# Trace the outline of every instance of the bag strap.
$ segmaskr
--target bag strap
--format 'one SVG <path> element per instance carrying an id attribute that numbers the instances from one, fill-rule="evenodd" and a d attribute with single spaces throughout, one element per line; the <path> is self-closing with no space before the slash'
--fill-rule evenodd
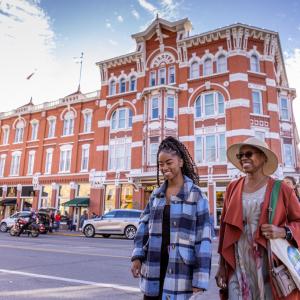
<path id="1" fill-rule="evenodd" d="M 272 224 L 274 217 L 278 200 L 279 196 L 280 189 L 282 181 L 280 180 L 276 180 L 272 188 L 272 190 L 270 198 L 269 207 L 268 212 L 269 210 L 269 223 Z M 272 253 L 271 249 L 270 240 L 267 240 L 267 249 L 268 255 L 269 267 L 271 270 L 275 267 L 274 262 L 272 258 Z"/>
<path id="2" fill-rule="evenodd" d="M 269 206 L 269 223 L 272 224 L 274 217 L 278 200 L 279 193 L 282 181 L 280 180 L 276 180 L 274 184 L 272 189 L 270 201 Z"/>

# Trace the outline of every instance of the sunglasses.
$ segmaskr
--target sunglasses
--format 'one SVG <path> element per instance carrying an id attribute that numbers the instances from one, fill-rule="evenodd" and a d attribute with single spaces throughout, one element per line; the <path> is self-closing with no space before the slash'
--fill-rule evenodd
<path id="1" fill-rule="evenodd" d="M 259 153 L 261 152 L 247 151 L 245 152 L 241 152 L 237 154 L 236 155 L 237 159 L 241 160 L 244 156 L 248 159 L 252 157 L 254 155 L 252 154 Z"/>

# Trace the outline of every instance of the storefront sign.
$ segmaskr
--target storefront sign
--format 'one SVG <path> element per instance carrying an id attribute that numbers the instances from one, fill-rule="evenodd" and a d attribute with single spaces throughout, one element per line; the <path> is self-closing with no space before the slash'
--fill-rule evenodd
<path id="1" fill-rule="evenodd" d="M 146 192 L 151 192 L 158 186 L 154 185 L 148 185 L 150 186 L 146 186 L 145 189 Z"/>

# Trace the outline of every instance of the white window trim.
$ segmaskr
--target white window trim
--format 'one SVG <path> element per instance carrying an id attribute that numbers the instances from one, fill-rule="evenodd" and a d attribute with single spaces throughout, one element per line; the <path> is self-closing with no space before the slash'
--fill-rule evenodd
<path id="1" fill-rule="evenodd" d="M 62 136 L 64 137 L 66 136 L 70 136 L 74 135 L 75 119 L 75 115 L 73 111 L 69 111 L 64 115 L 63 122 L 63 126 L 62 130 L 63 130 Z M 65 132 L 65 122 L 68 122 L 68 126 L 65 134 L 64 130 Z M 70 127 L 71 121 L 72 119 L 73 125 L 74 126 Z"/>
<path id="2" fill-rule="evenodd" d="M 129 79 L 129 91 L 132 92 L 137 91 L 137 76 L 135 75 L 131 75 Z M 135 85 L 134 87 L 135 87 L 132 91 L 131 86 L 132 80 L 134 77 Z"/>
<path id="3" fill-rule="evenodd" d="M 176 119 L 177 111 L 177 100 L 175 96 L 176 95 L 167 94 L 165 98 L 165 119 L 170 120 L 174 120 Z M 174 101 L 174 105 L 173 110 L 174 108 L 174 114 L 173 118 L 168 117 L 167 115 L 168 103 L 168 98 L 171 97 L 172 97 Z"/>
<path id="4" fill-rule="evenodd" d="M 280 95 L 279 100 L 279 106 L 280 110 L 279 117 L 280 115 L 280 120 L 289 121 L 291 120 L 291 115 L 290 102 L 287 96 Z M 286 99 L 287 101 L 287 107 L 288 115 L 287 119 L 283 118 L 282 117 L 282 99 Z"/>
<path id="5" fill-rule="evenodd" d="M 89 163 L 90 151 L 89 153 L 90 145 L 91 144 L 83 144 L 82 146 L 81 165 L 81 172 L 85 172 L 88 171 Z M 84 150 L 88 150 L 87 161 L 87 168 L 83 168 L 84 158 L 83 154 Z"/>
<path id="6" fill-rule="evenodd" d="M 221 53 L 217 56 L 216 61 L 216 70 L 218 74 L 224 73 L 228 71 L 228 68 L 227 57 L 225 53 Z M 219 65 L 220 57 L 222 57 L 222 55 L 225 59 L 225 70 L 221 71 L 223 70 L 219 70 Z"/>
<path id="7" fill-rule="evenodd" d="M 158 85 L 157 84 L 157 80 L 156 71 L 152 70 L 154 71 L 150 71 L 149 78 L 149 85 L 150 87 Z M 152 78 L 152 74 L 154 74 L 154 78 L 155 80 L 154 85 L 151 84 Z"/>
<path id="8" fill-rule="evenodd" d="M 157 162 L 155 158 L 155 162 L 152 162 L 151 159 L 152 155 L 151 150 L 151 148 L 152 150 L 151 145 L 157 145 L 157 151 L 160 143 L 158 142 L 154 143 L 150 143 L 150 140 L 149 142 L 148 157 L 148 165 L 151 166 L 156 166 Z"/>
<path id="9" fill-rule="evenodd" d="M 159 120 L 161 115 L 160 98 L 157 94 L 157 96 L 153 96 L 150 101 L 150 120 Z M 157 118 L 153 118 L 152 116 L 153 102 L 154 99 L 157 99 L 158 103 L 158 116 Z"/>
<path id="10" fill-rule="evenodd" d="M 29 150 L 28 157 L 27 173 L 27 175 L 32 175 L 34 170 L 35 156 L 35 152 L 36 152 L 35 150 L 31 150 L 30 152 Z"/>
<path id="11" fill-rule="evenodd" d="M 200 65 L 199 61 L 195 60 L 192 60 L 194 61 L 191 61 L 189 69 L 190 69 L 189 76 L 191 80 L 194 79 L 200 78 Z M 193 72 L 192 66 L 193 64 L 197 65 L 197 75 L 199 76 L 192 76 Z"/>
<path id="12" fill-rule="evenodd" d="M 5 169 L 6 161 L 7 154 L 1 154 L 0 158 L 0 162 L 2 161 L 3 163 L 2 165 L 0 164 L 1 168 L 0 169 L 0 177 L 4 177 L 4 173 Z"/>
<path id="13" fill-rule="evenodd" d="M 256 115 L 262 116 L 264 113 L 263 108 L 263 104 L 262 91 L 260 90 L 254 89 L 253 88 L 251 92 L 252 104 L 252 113 L 254 113 Z M 260 114 L 259 114 L 255 112 L 254 111 L 254 105 L 253 92 L 255 92 L 259 93 L 260 103 Z"/>
<path id="14" fill-rule="evenodd" d="M 167 83 L 167 74 L 166 67 L 162 67 L 158 69 L 158 81 L 159 85 L 166 85 Z M 161 78 L 162 78 L 161 75 L 161 71 L 165 72 L 164 73 L 164 79 L 164 83 L 161 83 Z"/>
<path id="15" fill-rule="evenodd" d="M 287 168 L 294 168 L 295 166 L 295 150 L 293 142 L 290 144 L 285 144 L 283 140 L 282 141 L 282 147 L 283 159 L 284 167 Z M 291 146 L 292 164 L 293 165 L 286 165 L 285 159 L 286 155 L 285 150 L 285 145 L 289 145 Z"/>
<path id="16" fill-rule="evenodd" d="M 13 153 L 12 151 L 11 157 L 12 157 L 11 161 L 10 172 L 10 176 L 19 176 L 20 168 L 20 163 L 22 152 L 20 151 L 14 151 Z M 18 157 L 19 161 L 18 162 L 17 168 L 12 164 L 15 162 L 14 159 L 16 157 Z M 12 172 L 15 171 L 17 172 Z"/>
<path id="17" fill-rule="evenodd" d="M 2 128 L 2 135 L 3 139 L 2 141 L 2 145 L 8 145 L 9 139 L 10 129 L 9 125 L 3 125 Z M 8 134 L 4 135 L 4 133 L 5 132 Z"/>
<path id="18" fill-rule="evenodd" d="M 38 134 L 39 122 L 35 120 L 33 122 L 33 120 L 29 123 L 31 123 L 31 141 L 36 141 L 38 138 Z M 35 127 L 35 131 L 33 131 L 34 129 Z"/>
<path id="19" fill-rule="evenodd" d="M 176 69 L 174 64 L 173 66 L 169 66 L 168 71 L 168 84 L 171 85 L 176 84 Z M 171 74 L 170 70 L 173 69 L 174 71 L 174 82 L 171 83 L 170 80 Z"/>
<path id="20" fill-rule="evenodd" d="M 83 116 L 84 120 L 84 126 L 82 134 L 83 133 L 90 133 L 92 130 L 92 124 L 93 114 L 93 110 L 91 109 L 86 109 L 82 111 Z M 87 128 L 90 130 L 86 130 L 86 120 L 87 116 L 90 116 L 91 120 L 90 124 L 90 128 Z"/>
<path id="21" fill-rule="evenodd" d="M 52 116 L 51 116 L 47 118 L 48 124 L 48 134 L 47 138 L 53 138 L 55 137 L 56 125 L 56 117 Z M 53 135 L 50 135 L 51 131 L 50 130 L 51 126 L 51 122 L 53 125 Z"/>
<path id="22" fill-rule="evenodd" d="M 209 57 L 205 57 L 203 60 L 203 76 L 210 76 L 214 74 L 213 65 L 213 58 Z M 211 68 L 211 72 L 210 73 L 206 73 L 206 72 L 205 69 L 206 71 L 205 65 L 207 64 L 204 64 L 208 61 L 210 61 Z"/>
<path id="23" fill-rule="evenodd" d="M 51 174 L 52 170 L 52 166 L 53 154 L 54 149 L 52 148 L 48 148 L 47 150 L 46 148 L 46 153 L 45 166 L 45 170 L 44 174 Z M 49 164 L 48 158 L 48 154 L 50 154 L 51 160 L 50 158 L 50 162 Z M 47 170 L 47 166 L 50 165 L 49 170 Z"/>
<path id="24" fill-rule="evenodd" d="M 110 120 L 110 131 L 112 132 L 125 131 L 132 130 L 132 125 L 130 128 L 129 123 L 129 119 L 130 109 L 132 112 L 132 117 L 133 119 L 133 112 L 131 108 L 126 107 L 122 107 L 115 110 L 112 114 Z M 123 128 L 119 128 L 119 114 L 120 110 L 125 110 L 125 127 Z M 112 126 L 112 119 L 114 113 L 116 116 L 116 128 L 113 129 Z M 132 124 L 133 124 L 133 120 L 132 119 Z"/>
<path id="25" fill-rule="evenodd" d="M 127 169 L 124 165 L 124 169 L 122 169 L 112 168 L 111 161 L 111 155 L 114 154 L 114 160 L 116 158 L 115 153 L 116 155 L 116 145 L 124 145 L 125 150 L 126 149 L 126 145 L 129 144 L 131 145 L 132 143 L 132 139 L 128 137 L 124 137 L 126 138 L 119 138 L 111 139 L 109 143 L 109 147 L 108 164 L 108 170 L 111 171 L 126 171 L 131 169 L 131 150 L 130 153 L 130 163 Z M 128 157 L 126 155 L 126 151 L 124 151 L 124 164 L 126 165 L 127 161 L 125 161 Z M 110 147 L 113 146 L 114 146 L 114 153 L 111 150 L 110 152 Z M 116 163 L 117 162 L 114 162 L 114 166 Z"/>
<path id="26" fill-rule="evenodd" d="M 121 77 L 121 79 L 120 77 L 118 82 L 119 86 L 119 94 L 122 94 L 127 92 L 126 85 L 127 81 L 125 77 Z M 121 91 L 121 82 L 124 81 L 125 85 L 125 90 L 123 91 Z"/>

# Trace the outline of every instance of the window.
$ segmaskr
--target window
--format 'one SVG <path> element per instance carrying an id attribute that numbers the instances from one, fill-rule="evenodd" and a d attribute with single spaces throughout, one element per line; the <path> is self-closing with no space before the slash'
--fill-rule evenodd
<path id="1" fill-rule="evenodd" d="M 119 138 L 121 139 L 114 139 L 110 141 L 109 162 L 109 169 L 112 170 L 127 170 L 131 168 L 131 139 Z"/>
<path id="2" fill-rule="evenodd" d="M 216 160 L 216 151 L 215 136 L 213 135 L 208 135 L 210 136 L 206 136 L 206 162 L 215 162 Z"/>
<path id="3" fill-rule="evenodd" d="M 38 124 L 37 122 L 33 122 L 31 125 L 31 131 L 32 129 L 31 134 L 31 140 L 37 140 L 38 128 Z"/>
<path id="4" fill-rule="evenodd" d="M 19 175 L 20 163 L 21 156 L 21 152 L 17 151 L 18 152 L 13 152 L 12 155 L 11 166 L 10 171 L 10 175 L 15 176 Z"/>
<path id="5" fill-rule="evenodd" d="M 254 72 L 260 72 L 259 64 L 259 60 L 257 55 L 253 54 L 252 54 L 250 58 L 250 70 Z"/>
<path id="6" fill-rule="evenodd" d="M 204 76 L 209 75 L 213 73 L 213 66 L 212 59 L 208 58 L 206 58 L 203 65 L 203 74 Z"/>
<path id="7" fill-rule="evenodd" d="M 63 136 L 72 135 L 74 131 L 74 115 L 73 111 L 70 111 L 66 113 L 64 117 L 63 132 Z"/>
<path id="8" fill-rule="evenodd" d="M 195 104 L 195 112 L 196 118 L 200 118 L 201 116 L 201 96 L 199 96 L 196 101 Z"/>
<path id="9" fill-rule="evenodd" d="M 24 129 L 25 125 L 23 121 L 19 121 L 16 125 L 15 138 L 14 142 L 17 143 L 21 143 L 23 141 Z"/>
<path id="10" fill-rule="evenodd" d="M 30 151 L 28 157 L 28 162 L 27 173 L 28 175 L 32 175 L 33 174 L 34 166 L 35 151 Z"/>
<path id="11" fill-rule="evenodd" d="M 130 79 L 130 91 L 135 91 L 136 89 L 136 77 L 135 76 L 131 76 Z"/>
<path id="12" fill-rule="evenodd" d="M 121 93 L 125 93 L 126 91 L 126 82 L 125 78 L 121 78 L 123 79 L 120 79 L 119 86 L 119 92 Z"/>
<path id="13" fill-rule="evenodd" d="M 116 81 L 114 80 L 112 80 L 109 85 L 109 95 L 115 95 L 116 93 Z"/>
<path id="14" fill-rule="evenodd" d="M 293 150 L 292 144 L 283 144 L 284 156 L 284 161 L 285 167 L 294 167 L 294 163 Z"/>
<path id="15" fill-rule="evenodd" d="M 259 91 L 252 91 L 252 95 L 253 109 L 253 113 L 258 114 L 263 114 L 262 107 L 262 101 L 261 92 Z"/>
<path id="16" fill-rule="evenodd" d="M 71 161 L 72 149 L 69 145 L 68 147 L 61 147 L 60 155 L 59 172 L 70 172 L 71 166 Z"/>
<path id="17" fill-rule="evenodd" d="M 0 177 L 3 177 L 4 175 L 5 163 L 6 159 L 6 155 L 4 154 L 2 154 L 0 158 Z"/>
<path id="18" fill-rule="evenodd" d="M 55 132 L 56 120 L 55 118 L 50 118 L 52 119 L 48 119 L 48 138 L 51 138 L 55 136 Z"/>
<path id="19" fill-rule="evenodd" d="M 47 149 L 46 152 L 45 170 L 46 175 L 47 174 L 51 174 L 52 161 L 53 153 L 53 149 Z"/>
<path id="20" fill-rule="evenodd" d="M 191 64 L 190 71 L 190 77 L 191 79 L 196 78 L 198 78 L 200 75 L 199 65 L 198 62 L 194 62 Z"/>
<path id="21" fill-rule="evenodd" d="M 84 125 L 83 132 L 87 133 L 90 132 L 91 132 L 92 120 L 92 112 L 89 111 L 84 113 Z"/>
<path id="22" fill-rule="evenodd" d="M 152 121 L 154 119 L 158 119 L 159 117 L 159 109 L 158 98 L 152 98 L 151 105 L 151 117 Z"/>
<path id="23" fill-rule="evenodd" d="M 202 163 L 203 161 L 203 140 L 201 136 L 196 136 L 195 143 L 195 157 L 196 163 Z"/>
<path id="24" fill-rule="evenodd" d="M 280 115 L 281 119 L 285 120 L 289 120 L 289 113 L 288 106 L 288 102 L 287 98 L 280 98 Z"/>
<path id="25" fill-rule="evenodd" d="M 205 94 L 204 97 L 204 111 L 206 116 L 210 116 L 215 114 L 214 107 L 214 94 L 212 93 L 208 94 Z"/>
<path id="26" fill-rule="evenodd" d="M 221 162 L 225 162 L 226 160 L 226 141 L 225 134 L 220 134 L 219 137 L 219 147 L 218 151 L 219 155 L 219 161 Z"/>
<path id="27" fill-rule="evenodd" d="M 161 68 L 160 70 L 159 68 L 159 84 L 161 85 L 166 84 L 166 70 L 165 68 Z"/>
<path id="28" fill-rule="evenodd" d="M 170 119 L 174 119 L 175 117 L 175 100 L 173 96 L 168 96 L 167 99 L 167 106 L 166 117 Z"/>
<path id="29" fill-rule="evenodd" d="M 127 129 L 132 128 L 132 118 L 133 114 L 131 109 L 127 108 L 120 108 L 113 112 L 112 116 L 111 117 L 111 128 L 112 130 L 121 129 Z"/>
<path id="30" fill-rule="evenodd" d="M 224 114 L 225 110 L 224 109 L 224 98 L 222 94 L 221 93 L 217 93 L 218 103 L 218 113 L 220 114 Z"/>
<path id="31" fill-rule="evenodd" d="M 197 97 L 196 101 L 195 102 L 195 116 L 196 118 L 200 118 L 201 116 L 206 117 L 215 116 L 219 114 L 224 114 L 225 112 L 225 104 L 224 97 L 221 93 L 217 92 L 214 92 L 210 93 L 205 93 Z"/>
<path id="32" fill-rule="evenodd" d="M 89 145 L 83 145 L 82 148 L 82 152 L 81 167 L 81 171 L 88 171 L 89 157 Z"/>
<path id="33" fill-rule="evenodd" d="M 219 73 L 226 72 L 227 70 L 227 62 L 226 58 L 224 54 L 222 54 L 218 56 L 217 61 L 217 72 Z"/>
<path id="34" fill-rule="evenodd" d="M 156 165 L 157 163 L 157 155 L 159 144 L 157 143 L 151 143 L 150 146 L 150 165 Z"/>
<path id="35" fill-rule="evenodd" d="M 169 78 L 168 82 L 169 80 L 169 84 L 171 84 L 175 83 L 175 66 L 171 66 L 170 68 L 169 66 L 168 72 Z"/>
<path id="36" fill-rule="evenodd" d="M 2 130 L 3 131 L 2 138 L 2 144 L 4 145 L 8 144 L 9 136 L 9 127 L 3 127 Z"/>
<path id="37" fill-rule="evenodd" d="M 150 74 L 150 81 L 149 85 L 151 86 L 155 86 L 156 84 L 156 72 L 155 71 L 151 71 Z"/>

